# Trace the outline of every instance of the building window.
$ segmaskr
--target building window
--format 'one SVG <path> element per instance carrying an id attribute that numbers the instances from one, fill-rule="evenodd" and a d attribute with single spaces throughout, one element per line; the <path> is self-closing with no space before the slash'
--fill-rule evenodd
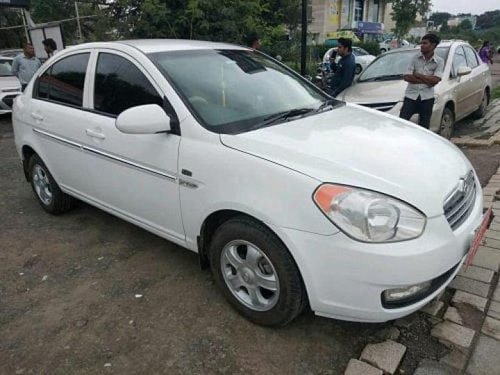
<path id="1" fill-rule="evenodd" d="M 356 0 L 354 6 L 354 21 L 363 21 L 364 1 L 360 0 Z"/>
<path id="2" fill-rule="evenodd" d="M 379 22 L 379 9 L 380 5 L 379 4 L 379 0 L 374 0 L 373 5 L 372 22 Z"/>

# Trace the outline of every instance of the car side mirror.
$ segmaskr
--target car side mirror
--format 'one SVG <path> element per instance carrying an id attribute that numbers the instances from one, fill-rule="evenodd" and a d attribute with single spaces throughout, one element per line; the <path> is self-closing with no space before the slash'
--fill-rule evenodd
<path id="1" fill-rule="evenodd" d="M 147 105 L 143 105 L 130 108 L 124 111 L 117 117 L 115 125 L 120 132 L 127 134 L 154 134 L 171 131 L 171 122 L 170 118 L 160 106 L 156 104 L 151 104 Z"/>
<path id="2" fill-rule="evenodd" d="M 457 76 L 459 77 L 467 75 L 471 73 L 472 71 L 473 70 L 469 67 L 465 66 L 460 66 L 457 71 Z"/>

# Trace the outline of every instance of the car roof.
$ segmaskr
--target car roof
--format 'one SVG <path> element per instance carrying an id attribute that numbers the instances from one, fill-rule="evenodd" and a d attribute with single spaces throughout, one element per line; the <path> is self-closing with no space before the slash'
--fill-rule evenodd
<path id="1" fill-rule="evenodd" d="M 239 49 L 244 50 L 248 48 L 234 44 L 226 43 L 204 41 L 176 39 L 140 39 L 136 40 L 124 40 L 109 42 L 101 42 L 81 44 L 71 48 L 73 49 L 88 48 L 103 48 L 107 47 L 114 48 L 120 48 L 120 46 L 127 45 L 139 50 L 145 54 L 168 51 L 191 50 L 214 49 Z"/>
<path id="2" fill-rule="evenodd" d="M 13 59 L 13 58 L 8 56 L 4 56 L 0 55 L 0 60 L 8 60 L 12 61 Z"/>

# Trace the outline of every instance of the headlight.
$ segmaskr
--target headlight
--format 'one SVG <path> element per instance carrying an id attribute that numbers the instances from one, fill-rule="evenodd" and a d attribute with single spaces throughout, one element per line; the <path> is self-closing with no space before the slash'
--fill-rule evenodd
<path id="1" fill-rule="evenodd" d="M 356 240 L 375 243 L 392 242 L 414 239 L 423 232 L 426 222 L 425 216 L 414 208 L 400 201 L 385 195 L 367 190 L 339 185 L 323 184 L 316 191 L 313 197 L 315 202 L 325 215 L 346 234 Z"/>

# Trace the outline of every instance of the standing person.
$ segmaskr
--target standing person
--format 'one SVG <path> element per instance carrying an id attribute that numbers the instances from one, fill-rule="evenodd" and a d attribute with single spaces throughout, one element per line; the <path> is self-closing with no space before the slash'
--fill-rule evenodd
<path id="1" fill-rule="evenodd" d="M 480 49 L 479 54 L 480 57 L 483 63 L 488 64 L 488 63 L 493 64 L 490 48 L 491 48 L 490 43 L 489 41 L 485 41 Z"/>
<path id="2" fill-rule="evenodd" d="M 12 72 L 19 80 L 21 84 L 23 91 L 33 76 L 41 65 L 40 60 L 35 56 L 34 49 L 30 43 L 26 44 L 24 49 L 24 53 L 18 55 L 14 58 L 12 66 Z"/>
<path id="3" fill-rule="evenodd" d="M 440 42 L 440 38 L 434 34 L 427 34 L 422 37 L 420 47 L 421 53 L 415 56 L 408 67 L 405 75 L 403 76 L 404 80 L 408 82 L 408 86 L 406 90 L 403 106 L 400 113 L 400 117 L 404 119 L 409 120 L 415 113 L 419 113 L 419 124 L 425 128 L 429 128 L 434 102 L 434 86 L 438 84 L 441 80 L 444 68 L 444 60 L 434 53 L 435 49 Z"/>
<path id="4" fill-rule="evenodd" d="M 55 41 L 51 38 L 50 38 L 43 40 L 42 43 L 44 46 L 44 48 L 49 58 L 53 56 L 58 52 L 57 49 L 57 45 Z"/>
<path id="5" fill-rule="evenodd" d="M 342 57 L 336 65 L 336 70 L 334 75 L 331 79 L 329 85 L 326 90 L 331 96 L 335 97 L 352 84 L 355 74 L 355 58 L 352 52 L 352 40 L 347 38 L 338 38 L 337 54 Z"/>

